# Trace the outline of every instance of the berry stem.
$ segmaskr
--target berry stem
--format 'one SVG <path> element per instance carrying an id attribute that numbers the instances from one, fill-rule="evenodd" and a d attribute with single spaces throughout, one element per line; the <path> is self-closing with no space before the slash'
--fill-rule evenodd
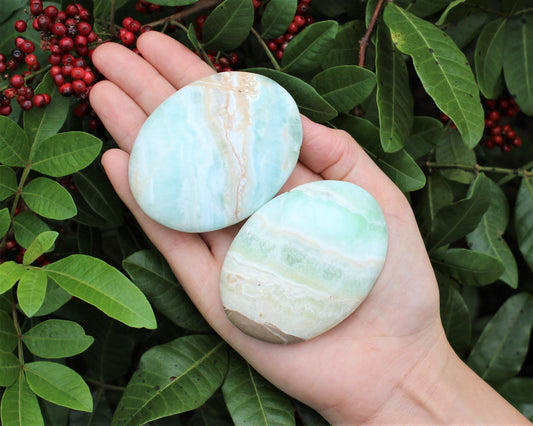
<path id="1" fill-rule="evenodd" d="M 18 339 L 17 340 L 17 349 L 19 362 L 21 366 L 24 366 L 23 346 L 22 343 L 22 333 L 18 319 L 17 309 L 16 307 L 16 303 L 13 303 L 12 312 L 13 321 L 14 325 L 17 335 Z"/>
<path id="2" fill-rule="evenodd" d="M 37 71 L 34 71 L 30 74 L 24 77 L 25 82 L 26 81 L 46 72 L 52 67 L 51 65 L 47 65 Z M 2 83 L 0 83 L 0 92 L 1 92 L 5 89 L 10 86 L 10 84 L 9 79 L 7 79 Z"/>
<path id="3" fill-rule="evenodd" d="M 110 33 L 114 36 L 116 35 L 115 18 L 115 0 L 111 0 L 110 21 L 110 25 L 109 30 L 110 28 Z"/>
<path id="4" fill-rule="evenodd" d="M 481 172 L 504 174 L 507 175 L 505 179 L 510 180 L 517 176 L 526 177 L 533 177 L 533 171 L 527 170 L 533 166 L 533 162 L 527 164 L 520 168 L 515 169 L 498 167 L 488 166 L 480 166 L 479 164 L 471 165 L 452 163 L 442 163 L 427 161 L 422 164 L 431 169 L 439 168 L 444 169 L 457 169 L 475 172 L 477 174 Z"/>
<path id="5" fill-rule="evenodd" d="M 215 6 L 223 1 L 221 0 L 200 0 L 195 3 L 189 7 L 183 10 L 169 16 L 147 24 L 145 24 L 149 26 L 154 27 L 162 25 L 171 20 L 176 20 L 178 21 L 196 13 L 204 9 Z"/>
<path id="6" fill-rule="evenodd" d="M 378 0 L 373 13 L 367 29 L 363 37 L 359 41 L 360 50 L 359 51 L 359 59 L 358 66 L 364 68 L 365 59 L 366 55 L 366 50 L 369 44 L 370 37 L 377 22 L 378 16 L 382 9 L 385 0 Z M 391 0 L 387 0 L 387 4 L 393 1 Z"/>
<path id="7" fill-rule="evenodd" d="M 107 384 L 95 379 L 88 377 L 85 376 L 84 379 L 87 382 L 96 385 L 99 389 L 106 390 L 124 391 L 126 389 L 124 386 L 120 386 Z"/>
<path id="8" fill-rule="evenodd" d="M 251 31 L 254 36 L 256 37 L 263 49 L 266 53 L 273 66 L 277 71 L 281 71 L 281 68 L 278 62 L 272 53 L 272 52 L 268 47 L 257 31 L 252 27 L 251 26 Z"/>

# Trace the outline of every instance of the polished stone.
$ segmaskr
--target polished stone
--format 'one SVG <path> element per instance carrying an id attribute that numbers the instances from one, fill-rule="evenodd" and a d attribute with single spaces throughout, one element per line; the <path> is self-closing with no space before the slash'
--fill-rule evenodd
<path id="1" fill-rule="evenodd" d="M 205 232 L 223 228 L 243 220 L 275 196 L 292 172 L 298 159 L 302 138 L 301 120 L 296 103 L 285 89 L 268 77 L 246 72 L 224 72 L 207 77 L 185 86 L 165 101 L 150 115 L 139 132 L 130 157 L 129 180 L 133 195 L 144 212 L 159 223 L 174 229 L 187 232 Z"/>
<path id="2" fill-rule="evenodd" d="M 241 229 L 229 249 L 222 268 L 220 287 L 222 302 L 229 319 L 244 332 L 259 339 L 275 343 L 291 343 L 312 338 L 332 328 L 352 313 L 368 295 L 383 266 L 386 256 L 388 236 L 383 214 L 377 202 L 367 191 L 351 183 L 336 181 L 320 181 L 302 185 L 273 199 L 250 217 Z"/>

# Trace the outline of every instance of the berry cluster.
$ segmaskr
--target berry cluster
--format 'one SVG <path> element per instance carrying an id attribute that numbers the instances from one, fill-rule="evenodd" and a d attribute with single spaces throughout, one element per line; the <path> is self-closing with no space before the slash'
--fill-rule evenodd
<path id="1" fill-rule="evenodd" d="M 160 10 L 161 6 L 159 5 L 154 4 L 144 0 L 138 0 L 136 4 L 136 10 L 140 13 L 146 14 Z"/>
<path id="2" fill-rule="evenodd" d="M 511 118 L 519 114 L 520 108 L 512 97 L 505 98 L 503 97 L 497 100 L 484 100 L 485 113 L 485 128 L 484 137 L 482 142 L 487 148 L 491 149 L 497 146 L 505 153 L 510 152 L 513 147 L 520 147 L 522 144 L 522 139 L 516 133 L 509 123 L 503 122 L 507 118 Z"/>
<path id="3" fill-rule="evenodd" d="M 273 52 L 275 57 L 279 60 L 281 60 L 283 56 L 285 48 L 292 39 L 307 26 L 312 24 L 314 22 L 314 18 L 308 14 L 310 6 L 311 0 L 300 0 L 298 4 L 296 13 L 285 34 L 281 35 L 274 39 L 266 40 L 268 48 Z M 254 0 L 253 3 L 257 10 L 261 5 L 261 0 Z"/>

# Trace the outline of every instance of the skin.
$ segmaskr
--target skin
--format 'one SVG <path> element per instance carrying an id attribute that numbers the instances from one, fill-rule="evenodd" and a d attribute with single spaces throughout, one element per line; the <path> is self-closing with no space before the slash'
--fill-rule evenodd
<path id="1" fill-rule="evenodd" d="M 184 46 L 161 33 L 149 32 L 139 37 L 137 44 L 143 58 L 118 44 L 107 43 L 97 48 L 92 60 L 107 79 L 94 86 L 90 95 L 91 104 L 120 148 L 108 150 L 103 156 L 102 163 L 117 193 L 132 212 L 147 235 L 164 256 L 191 299 L 213 328 L 262 375 L 283 391 L 317 410 L 332 424 L 397 423 L 513 423 L 528 422 L 521 415 L 468 368 L 455 354 L 446 339 L 440 318 L 437 282 L 409 202 L 399 190 L 346 132 L 325 127 L 302 116 L 304 136 L 299 163 L 281 193 L 303 183 L 323 179 L 348 181 L 363 187 L 374 196 L 384 211 L 389 233 L 389 245 L 385 265 L 371 293 L 355 313 L 331 330 L 309 341 L 286 346 L 266 343 L 245 335 L 228 321 L 222 307 L 218 288 L 221 266 L 230 244 L 239 229 L 238 225 L 218 231 L 201 234 L 189 234 L 171 230 L 151 220 L 140 210 L 129 189 L 127 168 L 129 155 L 137 133 L 149 114 L 166 98 L 185 85 L 213 73 L 212 69 Z"/>

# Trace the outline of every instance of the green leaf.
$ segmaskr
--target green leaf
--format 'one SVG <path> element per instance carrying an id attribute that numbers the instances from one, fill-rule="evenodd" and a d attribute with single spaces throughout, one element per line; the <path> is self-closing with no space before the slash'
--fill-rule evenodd
<path id="1" fill-rule="evenodd" d="M 254 20 L 254 8 L 251 0 L 225 0 L 210 13 L 202 29 L 202 35 L 203 39 L 202 44 L 203 48 L 207 50 L 229 50 L 234 49 L 241 45 L 248 36 Z"/>
<path id="2" fill-rule="evenodd" d="M 209 326 L 198 311 L 176 279 L 168 264 L 161 254 L 154 250 L 141 250 L 124 259 L 123 266 L 135 284 L 140 288 L 157 310 L 175 324 L 185 329 L 200 332 L 210 331 Z"/>
<path id="3" fill-rule="evenodd" d="M 0 162 L 9 166 L 13 166 L 24 167 L 28 161 L 30 153 L 30 145 L 25 132 L 16 122 L 4 116 L 0 116 Z"/>
<path id="4" fill-rule="evenodd" d="M 18 380 L 4 391 L 2 398 L 0 409 L 1 421 L 3 425 L 10 426 L 25 426 L 29 425 L 34 426 L 44 426 L 44 421 L 39 404 L 38 400 L 34 393 L 31 391 L 21 370 L 19 370 Z"/>
<path id="5" fill-rule="evenodd" d="M 21 265 L 13 261 L 6 261 L 0 265 L 0 295 L 11 289 L 20 278 L 26 269 Z"/>
<path id="6" fill-rule="evenodd" d="M 23 257 L 23 265 L 29 265 L 35 261 L 38 257 L 47 252 L 53 247 L 59 233 L 54 231 L 45 231 L 37 235 L 37 236 L 27 249 Z"/>
<path id="7" fill-rule="evenodd" d="M 20 362 L 16 356 L 13 353 L 0 351 L 0 386 L 7 387 L 12 385 L 16 381 L 18 376 L 20 372 Z"/>
<path id="8" fill-rule="evenodd" d="M 300 113 L 317 122 L 322 123 L 337 117 L 337 111 L 326 101 L 318 93 L 314 88 L 302 80 L 298 78 L 282 72 L 266 68 L 253 68 L 246 71 L 263 75 L 270 78 L 278 83 L 288 91 L 294 99 L 298 106 Z"/>
<path id="9" fill-rule="evenodd" d="M 374 160 L 378 165 L 394 182 L 402 191 L 409 192 L 423 188 L 425 184 L 425 176 L 423 172 L 405 150 L 401 150 L 395 153 L 387 153 L 383 151 L 379 135 L 379 129 L 370 122 L 359 117 L 348 115 L 344 115 L 333 121 L 334 125 L 347 131 L 365 150 Z"/>
<path id="10" fill-rule="evenodd" d="M 3 6 L 1 10 L 0 11 L 0 22 L 4 22 L 13 12 L 25 6 L 26 4 L 24 0 L 4 0 L 2 6 Z"/>
<path id="11" fill-rule="evenodd" d="M 81 411 L 92 411 L 93 403 L 89 388 L 80 375 L 73 370 L 59 363 L 47 361 L 38 361 L 24 364 L 24 369 L 29 387 L 35 394 L 44 399 L 58 405 Z"/>
<path id="12" fill-rule="evenodd" d="M 529 377 L 514 377 L 503 384 L 498 390 L 499 393 L 525 416 L 531 421 L 533 421 L 533 378 Z"/>
<path id="13" fill-rule="evenodd" d="M 459 248 L 453 248 L 445 251 L 433 253 L 431 257 L 432 263 L 436 266 L 444 270 L 459 283 L 467 285 L 480 286 L 486 285 L 496 281 L 505 270 L 504 264 L 497 258 L 488 254 L 467 249 Z"/>
<path id="14" fill-rule="evenodd" d="M 445 179 L 439 175 L 429 175 L 427 179 L 426 185 L 419 201 L 416 205 L 415 212 L 417 217 L 417 221 L 422 234 L 422 235 L 426 236 L 429 232 L 434 219 L 438 211 L 443 207 L 452 203 L 453 201 L 453 194 Z"/>
<path id="15" fill-rule="evenodd" d="M 492 385 L 502 383 L 511 378 L 519 372 L 527 354 L 533 320 L 533 297 L 525 293 L 519 293 L 506 300 L 485 327 L 475 344 L 467 360 L 467 364 L 483 379 Z"/>
<path id="16" fill-rule="evenodd" d="M 343 66 L 331 67 L 315 75 L 311 82 L 311 84 L 324 99 L 338 111 L 347 112 L 364 101 L 374 90 L 376 83 L 376 75 L 372 72 L 363 68 L 353 65 L 341 65 Z"/>
<path id="17" fill-rule="evenodd" d="M 49 231 L 50 229 L 46 223 L 45 223 L 33 213 L 28 211 L 23 211 L 14 217 L 13 222 L 13 226 L 16 240 L 18 244 L 27 249 L 30 245 L 37 237 L 37 236 L 43 232 Z"/>
<path id="18" fill-rule="evenodd" d="M 443 130 L 443 126 L 440 120 L 431 117 L 417 116 L 414 119 L 411 133 L 408 137 L 405 143 L 405 147 L 407 151 L 413 158 L 418 159 L 431 151 L 442 137 Z"/>
<path id="19" fill-rule="evenodd" d="M 435 23 L 435 25 L 440 26 L 441 26 L 447 21 L 448 15 L 449 14 L 455 10 L 463 4 L 464 4 L 466 0 L 452 0 L 448 5 L 439 18 Z"/>
<path id="20" fill-rule="evenodd" d="M 323 58 L 333 44 L 338 29 L 338 25 L 337 21 L 327 20 L 314 23 L 308 26 L 293 38 L 289 43 L 285 49 L 281 63 L 282 71 L 293 74 L 302 73 L 313 70 L 320 66 Z"/>
<path id="21" fill-rule="evenodd" d="M 184 6 L 193 4 L 199 1 L 197 0 L 151 0 L 150 3 L 159 5 L 168 6 Z"/>
<path id="22" fill-rule="evenodd" d="M 432 224 L 431 230 L 426 244 L 429 252 L 453 242 L 464 236 L 475 229 L 484 214 L 487 210 L 490 202 L 490 187 L 487 178 L 481 173 L 470 186 L 470 194 L 465 198 L 442 208 L 438 211 Z"/>
<path id="23" fill-rule="evenodd" d="M 471 337 L 471 319 L 469 310 L 460 292 L 454 286 L 452 281 L 441 274 L 437 273 L 440 296 L 440 311 L 442 323 L 448 340 L 456 352 L 460 353 L 470 345 Z"/>
<path id="24" fill-rule="evenodd" d="M 322 63 L 322 67 L 325 68 L 343 65 L 357 65 L 359 51 L 358 42 L 364 35 L 365 29 L 361 21 L 352 21 L 340 26 L 337 33 L 334 41 L 329 50 L 326 54 Z"/>
<path id="25" fill-rule="evenodd" d="M 533 13 L 528 13 L 509 19 L 505 24 L 505 46 L 503 60 L 503 65 L 505 81 L 508 89 L 510 93 L 525 114 L 533 115 L 533 46 L 531 42 L 533 35 Z"/>
<path id="26" fill-rule="evenodd" d="M 57 182 L 45 177 L 37 177 L 29 182 L 23 189 L 21 194 L 24 200 L 30 209 L 41 216 L 51 219 L 62 220 L 70 218 L 76 215 L 76 207 L 71 195 L 66 189 Z"/>
<path id="27" fill-rule="evenodd" d="M 17 289 L 17 296 L 19 303 L 19 305 L 22 310 L 28 317 L 32 317 L 40 308 L 44 300 L 46 294 L 47 280 L 47 276 L 44 270 L 35 268 L 33 269 L 26 270 L 21 277 Z"/>
<path id="28" fill-rule="evenodd" d="M 433 99 L 438 107 L 451 118 L 461 133 L 464 143 L 471 148 L 477 145 L 482 136 L 484 129 L 484 113 L 479 97 L 479 91 L 470 66 L 465 56 L 449 37 L 446 33 L 439 29 L 431 23 L 423 20 L 405 11 L 392 3 L 388 3 L 385 9 L 384 16 L 385 21 L 391 31 L 393 42 L 400 51 L 412 57 L 416 71 L 426 91 Z"/>
<path id="29" fill-rule="evenodd" d="M 61 128 L 66 120 L 70 104 L 69 99 L 61 95 L 57 89 L 50 74 L 48 72 L 35 90 L 35 93 L 48 93 L 51 97 L 51 103 L 44 108 L 33 108 L 23 113 L 24 129 L 31 145 L 56 134 Z"/>
<path id="30" fill-rule="evenodd" d="M 528 178 L 523 178 L 519 190 L 516 201 L 514 221 L 518 244 L 520 250 L 531 270 L 533 271 L 533 186 L 531 180 Z"/>
<path id="31" fill-rule="evenodd" d="M 18 185 L 15 171 L 11 167 L 0 165 L 0 201 L 2 201 L 13 195 L 17 190 Z"/>
<path id="32" fill-rule="evenodd" d="M 50 319 L 36 325 L 22 335 L 22 340 L 27 347 L 34 355 L 44 358 L 61 358 L 73 356 L 83 352 L 93 343 L 94 338 L 86 335 L 82 327 L 75 322 L 71 321 L 55 319 Z"/>
<path id="33" fill-rule="evenodd" d="M 261 17 L 261 39 L 271 39 L 279 36 L 285 33 L 288 27 L 291 23 L 295 15 L 298 2 L 295 0 L 271 0 L 266 4 Z"/>
<path id="34" fill-rule="evenodd" d="M 228 361 L 226 344 L 216 336 L 200 335 L 193 335 L 176 339 L 164 345 L 152 347 L 142 355 L 139 366 L 129 382 L 116 410 L 112 424 L 134 425 L 143 424 L 156 419 L 191 410 L 199 407 L 220 387 L 226 374 Z"/>
<path id="35" fill-rule="evenodd" d="M 3 238 L 7 233 L 11 225 L 11 220 L 10 213 L 8 208 L 2 208 L 4 209 L 0 209 L 0 238 Z"/>
<path id="36" fill-rule="evenodd" d="M 93 211 L 106 221 L 109 226 L 118 226 L 122 224 L 123 220 L 123 214 L 122 205 L 120 200 L 114 191 L 112 186 L 103 172 L 98 168 L 94 166 L 90 166 L 74 175 L 74 182 L 80 193 L 83 198 Z"/>
<path id="37" fill-rule="evenodd" d="M 460 133 L 448 126 L 443 133 L 436 150 L 435 155 L 437 163 L 451 165 L 456 165 L 470 167 L 475 166 L 477 161 L 474 151 L 466 146 L 463 142 Z M 466 170 L 457 167 L 452 167 L 449 169 L 442 169 L 441 174 L 450 180 L 466 184 L 470 184 L 475 177 L 474 171 Z"/>
<path id="38" fill-rule="evenodd" d="M 246 424 L 271 426 L 276 425 L 295 425 L 295 419 L 291 402 L 289 398 L 260 375 L 243 359 L 237 353 L 231 352 L 229 367 L 222 389 L 225 401 L 235 425 L 242 425 Z"/>
<path id="39" fill-rule="evenodd" d="M 49 277 L 53 279 L 56 283 L 72 295 L 98 308 L 111 317 L 132 327 L 144 327 L 152 329 L 156 328 L 156 322 L 154 314 L 143 293 L 126 277 L 118 270 L 99 259 L 84 255 L 72 255 L 50 264 L 45 267 Z"/>
<path id="40" fill-rule="evenodd" d="M 507 227 L 509 213 L 508 202 L 505 194 L 499 185 L 489 179 L 490 193 L 490 202 L 488 210 L 483 216 L 477 227 L 470 233 L 466 235 L 466 239 L 469 246 L 474 250 L 494 256 L 505 266 L 505 270 L 499 278 L 513 288 L 517 288 L 518 284 L 518 275 L 517 264 L 513 254 L 503 237 L 503 235 Z"/>
<path id="41" fill-rule="evenodd" d="M 488 19 L 487 14 L 482 12 L 478 13 L 466 13 L 459 19 L 453 22 L 449 22 L 441 27 L 452 39 L 458 47 L 462 49 L 474 40 Z"/>
<path id="42" fill-rule="evenodd" d="M 12 319 L 5 311 L 0 311 L 0 350 L 6 352 L 10 352 L 14 350 L 17 345 L 18 340 L 17 333 Z"/>
<path id="43" fill-rule="evenodd" d="M 72 296 L 60 287 L 52 280 L 48 280 L 47 284 L 45 297 L 43 303 L 39 309 L 34 315 L 34 317 L 43 316 L 47 315 L 57 310 L 71 300 Z"/>
<path id="44" fill-rule="evenodd" d="M 409 10 L 411 13 L 420 17 L 426 17 L 434 14 L 445 8 L 450 2 L 450 0 L 427 0 L 425 1 L 420 1 L 410 2 Z"/>
<path id="45" fill-rule="evenodd" d="M 475 70 L 480 91 L 487 99 L 495 99 L 500 95 L 503 88 L 501 76 L 503 68 L 505 44 L 505 25 L 507 20 L 503 18 L 498 18 L 485 25 L 480 34 L 477 41 L 475 51 Z"/>
<path id="46" fill-rule="evenodd" d="M 376 42 L 376 64 L 377 90 L 376 99 L 379 112 L 380 134 L 381 143 L 385 152 L 396 152 L 404 147 L 405 141 L 411 130 L 413 119 L 414 100 L 409 85 L 409 78 L 407 68 L 404 60 L 393 45 L 389 29 L 381 22 L 377 27 Z"/>
<path id="47" fill-rule="evenodd" d="M 84 132 L 74 131 L 57 134 L 43 140 L 35 146 L 31 160 L 31 168 L 43 174 L 55 177 L 64 176 L 78 171 L 88 166 L 98 155 L 102 146 L 102 142 L 96 137 Z"/>

